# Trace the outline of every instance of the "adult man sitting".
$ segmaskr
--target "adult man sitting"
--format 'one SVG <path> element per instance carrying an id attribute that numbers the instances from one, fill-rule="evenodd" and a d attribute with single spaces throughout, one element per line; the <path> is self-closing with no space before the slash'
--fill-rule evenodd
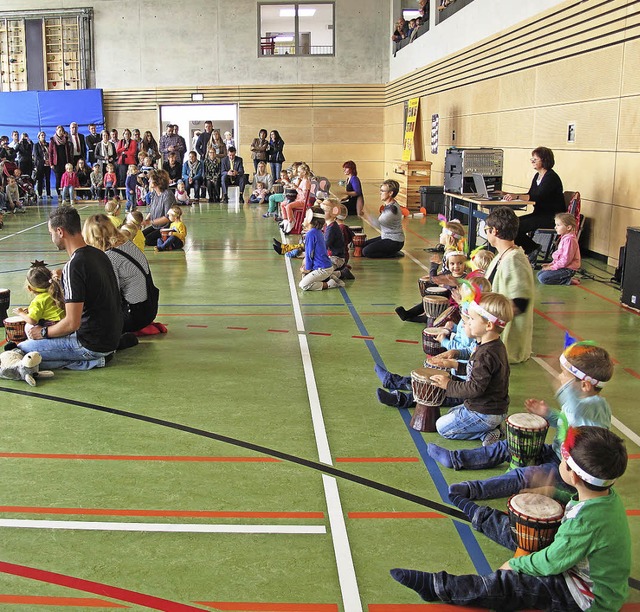
<path id="1" fill-rule="evenodd" d="M 239 202 L 244 203 L 243 193 L 245 186 L 245 174 L 242 157 L 236 156 L 236 148 L 232 146 L 228 148 L 228 155 L 222 159 L 221 165 L 223 198 L 223 203 L 228 203 L 228 186 L 238 186 L 240 195 Z"/>
<path id="2" fill-rule="evenodd" d="M 65 303 L 65 317 L 49 327 L 36 325 L 26 333 L 30 339 L 17 345 L 23 352 L 38 351 L 42 357 L 41 369 L 52 369 L 65 368 L 73 370 L 85 370 L 105 366 L 106 360 L 119 346 L 123 325 L 119 287 L 111 264 L 105 253 L 85 243 L 81 233 L 81 221 L 77 210 L 69 206 L 55 208 L 50 214 L 48 227 L 53 243 L 61 250 L 65 250 L 70 258 L 63 268 L 62 279 Z"/>

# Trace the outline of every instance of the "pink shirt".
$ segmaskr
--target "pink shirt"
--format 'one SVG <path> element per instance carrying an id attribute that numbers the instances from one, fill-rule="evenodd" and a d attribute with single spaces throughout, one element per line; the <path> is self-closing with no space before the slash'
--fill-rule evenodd
<path id="1" fill-rule="evenodd" d="M 60 186 L 61 188 L 68 187 L 72 187 L 76 188 L 80 187 L 78 178 L 75 172 L 65 172 L 62 176 Z"/>
<path id="2" fill-rule="evenodd" d="M 549 269 L 554 270 L 562 269 L 579 270 L 581 263 L 580 251 L 576 235 L 572 232 L 562 235 L 557 249 L 552 255 L 552 262 Z"/>

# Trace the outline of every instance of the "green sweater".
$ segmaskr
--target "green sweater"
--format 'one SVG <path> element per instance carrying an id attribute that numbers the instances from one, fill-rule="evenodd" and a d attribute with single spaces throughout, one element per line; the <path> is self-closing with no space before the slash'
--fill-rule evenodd
<path id="1" fill-rule="evenodd" d="M 548 547 L 530 555 L 511 559 L 509 563 L 513 570 L 533 576 L 545 576 L 563 574 L 568 587 L 579 607 L 590 612 L 619 611 L 626 599 L 631 563 L 631 539 L 624 507 L 620 498 L 612 488 L 609 495 L 580 502 L 572 501 L 567 505 L 562 523 L 552 544 Z"/>

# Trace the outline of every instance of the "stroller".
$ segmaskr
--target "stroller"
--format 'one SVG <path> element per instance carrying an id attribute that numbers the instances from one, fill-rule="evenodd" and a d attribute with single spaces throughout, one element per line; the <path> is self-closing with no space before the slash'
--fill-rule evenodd
<path id="1" fill-rule="evenodd" d="M 11 176 L 15 177 L 21 199 L 25 205 L 33 204 L 37 203 L 37 194 L 36 194 L 33 181 L 29 175 L 17 175 L 15 171 L 19 169 L 18 165 L 12 161 L 5 160 L 0 164 L 2 167 L 2 175 L 3 183 L 6 183 L 7 177 Z"/>

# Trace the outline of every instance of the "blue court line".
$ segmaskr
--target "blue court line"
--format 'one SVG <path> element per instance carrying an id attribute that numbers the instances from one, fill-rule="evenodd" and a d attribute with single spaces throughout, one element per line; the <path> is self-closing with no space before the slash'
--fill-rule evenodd
<path id="1" fill-rule="evenodd" d="M 222 304 L 190 304 L 160 303 L 160 306 L 165 307 L 184 307 L 191 308 L 214 307 L 292 307 L 291 303 L 273 303 L 257 304 L 253 303 L 233 304 L 226 303 Z M 302 304 L 301 307 L 344 307 L 344 303 L 338 304 Z"/>
<path id="2" fill-rule="evenodd" d="M 428 454 L 426 443 L 421 433 L 410 427 L 411 416 L 408 410 L 402 409 L 399 412 L 422 460 L 430 475 L 442 500 L 448 503 L 448 486 L 438 465 Z M 491 573 L 493 570 L 488 562 L 469 525 L 464 524 L 454 520 L 454 525 L 462 542 L 466 549 L 477 573 L 481 575 Z M 340 287 L 341 293 L 361 335 L 366 336 L 370 335 L 345 289 Z M 364 340 L 376 364 L 385 367 L 382 359 L 373 340 Z"/>

